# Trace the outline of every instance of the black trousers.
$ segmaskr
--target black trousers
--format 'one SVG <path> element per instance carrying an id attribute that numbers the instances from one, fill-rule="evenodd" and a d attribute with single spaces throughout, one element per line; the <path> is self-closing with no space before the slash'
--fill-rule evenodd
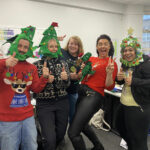
<path id="1" fill-rule="evenodd" d="M 143 108 L 143 112 L 139 107 L 130 106 L 127 106 L 120 104 L 120 106 L 118 107 L 116 119 L 116 127 L 120 134 L 122 138 L 126 141 L 128 146 L 128 150 L 148 150 L 147 142 L 148 132 L 150 125 L 150 107 Z"/>
<path id="2" fill-rule="evenodd" d="M 69 103 L 67 97 L 66 99 L 62 99 L 57 101 L 52 104 L 45 104 L 38 106 L 37 107 L 37 117 L 38 117 L 41 128 L 41 133 L 44 140 L 43 141 L 43 150 L 56 150 L 56 149 L 58 145 L 63 139 L 65 135 L 68 122 L 69 110 Z"/>
<path id="3" fill-rule="evenodd" d="M 86 147 L 80 132 L 83 132 L 89 139 L 94 145 L 94 147 L 97 147 L 97 150 L 102 150 L 103 148 L 103 147 L 93 130 L 88 124 L 89 121 L 92 117 L 102 106 L 104 99 L 104 97 L 99 94 L 100 93 L 94 91 L 85 85 L 81 85 L 79 91 L 79 96 L 76 105 L 76 111 L 71 124 L 70 125 L 68 132 L 68 135 L 72 143 L 75 150 L 86 150 Z"/>

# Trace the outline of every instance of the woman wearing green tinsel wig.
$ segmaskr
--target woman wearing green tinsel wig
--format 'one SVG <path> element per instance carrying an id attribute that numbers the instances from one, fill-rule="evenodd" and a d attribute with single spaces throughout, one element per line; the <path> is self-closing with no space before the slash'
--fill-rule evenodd
<path id="1" fill-rule="evenodd" d="M 138 41 L 138 39 L 132 36 L 131 32 L 128 37 L 122 40 L 121 47 L 121 54 L 122 56 L 121 61 L 122 65 L 120 71 L 117 76 L 117 82 L 120 84 L 124 84 L 120 101 L 121 101 L 121 103 L 118 109 L 118 111 L 116 121 L 116 126 L 122 138 L 126 141 L 128 146 L 128 150 L 148 150 L 147 144 L 147 140 L 148 132 L 150 125 L 150 58 L 142 53 L 141 51 L 141 47 Z"/>
<path id="2" fill-rule="evenodd" d="M 70 83 L 69 75 L 69 71 L 67 63 L 63 60 L 60 48 L 60 46 L 54 26 L 55 28 L 57 25 L 57 23 L 52 23 L 50 27 L 44 31 L 43 36 L 44 34 L 42 41 L 41 39 L 39 55 L 43 55 L 42 59 L 36 62 L 35 63 L 38 69 L 39 76 L 41 76 L 41 68 L 43 68 L 44 62 L 46 63 L 48 68 L 49 68 L 50 74 L 49 72 L 48 82 L 46 86 L 42 92 L 35 95 L 35 97 L 37 101 L 37 113 L 40 125 L 41 125 L 41 133 L 44 140 L 43 141 L 43 150 L 55 150 L 62 141 L 63 140 L 65 135 L 68 122 L 69 110 L 69 104 L 66 90 L 68 87 Z"/>

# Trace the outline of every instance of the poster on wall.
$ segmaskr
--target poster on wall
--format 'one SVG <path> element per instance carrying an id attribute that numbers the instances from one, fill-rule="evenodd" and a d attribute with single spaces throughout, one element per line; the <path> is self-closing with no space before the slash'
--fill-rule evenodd
<path id="1" fill-rule="evenodd" d="M 6 40 L 14 36 L 15 35 L 15 31 L 12 29 L 6 29 L 0 28 L 0 58 L 6 57 L 7 55 L 8 49 L 10 45 L 9 43 L 3 44 L 7 41 Z"/>

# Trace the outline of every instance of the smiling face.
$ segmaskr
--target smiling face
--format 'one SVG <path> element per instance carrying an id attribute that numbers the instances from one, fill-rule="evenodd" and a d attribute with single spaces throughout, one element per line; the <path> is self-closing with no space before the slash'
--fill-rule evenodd
<path id="1" fill-rule="evenodd" d="M 133 61 L 136 57 L 136 53 L 134 48 L 130 47 L 126 47 L 123 51 L 123 59 L 124 59 L 128 61 Z"/>
<path id="2" fill-rule="evenodd" d="M 106 39 L 100 39 L 98 42 L 96 47 L 99 54 L 99 58 L 104 58 L 108 57 L 109 52 L 110 48 L 110 44 L 108 40 Z"/>
<path id="3" fill-rule="evenodd" d="M 52 39 L 50 41 L 49 39 L 48 46 L 48 50 L 53 53 L 56 53 L 58 49 L 58 46 L 56 40 Z"/>
<path id="4" fill-rule="evenodd" d="M 29 41 L 24 39 L 20 39 L 18 45 L 18 50 L 19 54 L 23 55 L 27 53 L 29 49 L 29 45 L 30 45 Z"/>
<path id="5" fill-rule="evenodd" d="M 78 42 L 74 39 L 72 37 L 69 41 L 68 46 L 68 52 L 73 56 L 77 56 L 79 51 L 79 47 Z"/>

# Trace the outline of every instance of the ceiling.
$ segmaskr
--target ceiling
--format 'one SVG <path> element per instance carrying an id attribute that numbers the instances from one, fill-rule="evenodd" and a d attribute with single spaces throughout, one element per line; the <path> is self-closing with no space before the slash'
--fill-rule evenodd
<path id="1" fill-rule="evenodd" d="M 149 8 L 150 4 L 150 0 L 104 0 L 106 1 L 119 3 L 124 4 L 131 5 L 129 4 L 138 5 L 148 6 Z M 55 0 L 31 0 L 34 1 L 42 1 L 40 2 L 47 1 L 54 1 L 55 3 Z M 56 0 L 62 2 L 64 1 L 61 0 Z M 80 1 L 87 1 L 85 0 L 77 0 Z M 96 1 L 102 1 L 100 0 L 95 0 Z M 93 2 L 95 1 L 93 0 Z"/>
<path id="2" fill-rule="evenodd" d="M 150 0 L 106 0 L 108 1 L 120 3 L 127 4 L 136 4 L 148 6 L 149 5 L 150 7 Z"/>

